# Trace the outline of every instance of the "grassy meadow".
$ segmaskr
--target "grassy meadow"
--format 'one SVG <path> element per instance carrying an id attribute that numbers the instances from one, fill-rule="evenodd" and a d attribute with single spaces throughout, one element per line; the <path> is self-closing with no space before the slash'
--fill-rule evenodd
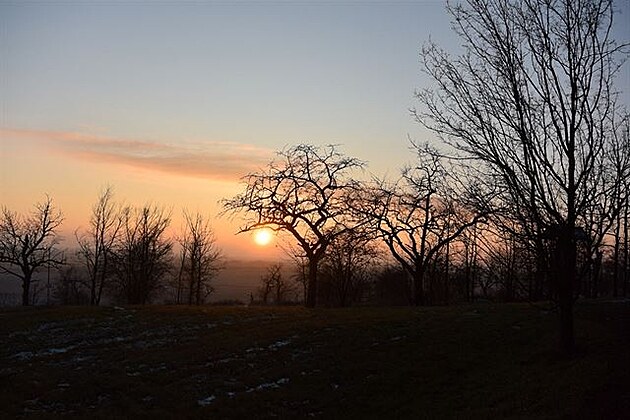
<path id="1" fill-rule="evenodd" d="M 176 306 L 112 307 L 37 307 L 0 310 L 0 418 L 175 418 L 238 419 L 287 418 L 436 419 L 459 418 L 630 418 L 630 302 L 579 303 L 575 311 L 579 353 L 570 360 L 561 360 L 556 351 L 557 316 L 541 307 L 524 304 L 481 304 L 454 307 L 400 308 L 370 307 L 308 310 L 300 307 L 186 307 Z"/>

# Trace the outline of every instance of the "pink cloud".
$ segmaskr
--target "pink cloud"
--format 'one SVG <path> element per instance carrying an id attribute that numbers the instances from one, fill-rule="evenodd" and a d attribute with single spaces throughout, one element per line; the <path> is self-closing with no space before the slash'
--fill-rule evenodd
<path id="1" fill-rule="evenodd" d="M 224 142 L 164 143 L 150 141 L 110 137 L 73 132 L 15 129 L 0 129 L 0 137 L 12 140 L 30 140 L 39 142 L 52 151 L 78 159 L 90 160 L 100 163 L 115 164 L 179 175 L 220 180 L 235 180 L 259 168 L 267 163 L 272 154 L 270 150 L 244 144 Z"/>

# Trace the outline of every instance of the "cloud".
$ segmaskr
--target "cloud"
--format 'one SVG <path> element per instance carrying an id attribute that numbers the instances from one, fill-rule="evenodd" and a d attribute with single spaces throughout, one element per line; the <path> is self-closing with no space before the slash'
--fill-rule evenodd
<path id="1" fill-rule="evenodd" d="M 220 180 L 235 180 L 265 165 L 273 154 L 270 150 L 244 144 L 225 142 L 189 142 L 167 143 L 111 137 L 73 132 L 17 129 L 0 129 L 0 138 L 16 141 L 23 140 L 33 140 L 44 144 L 48 149 L 74 158 L 102 163 L 115 164 L 179 175 Z"/>

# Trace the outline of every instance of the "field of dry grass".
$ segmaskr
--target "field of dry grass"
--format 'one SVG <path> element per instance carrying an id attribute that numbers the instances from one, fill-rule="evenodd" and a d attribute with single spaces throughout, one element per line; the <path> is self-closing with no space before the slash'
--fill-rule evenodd
<path id="1" fill-rule="evenodd" d="M 560 360 L 555 352 L 556 315 L 529 305 L 479 305 L 443 308 L 371 308 L 331 309 L 161 306 L 85 308 L 73 307 L 3 309 L 0 313 L 0 418 L 123 418 L 427 418 L 622 418 L 630 413 L 630 302 L 580 304 L 577 310 L 576 322 L 580 352 L 573 360 Z"/>

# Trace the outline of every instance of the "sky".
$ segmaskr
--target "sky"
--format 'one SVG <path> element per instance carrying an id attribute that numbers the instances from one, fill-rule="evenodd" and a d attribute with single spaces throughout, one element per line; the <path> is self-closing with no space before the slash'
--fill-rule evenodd
<path id="1" fill-rule="evenodd" d="M 408 138 L 425 139 L 432 137 L 414 122 L 408 110 L 414 106 L 413 90 L 427 86 L 419 67 L 419 48 L 430 38 L 451 51 L 459 48 L 442 1 L 354 1 L 248 1 L 122 2 L 116 1 L 0 2 L 0 204 L 24 213 L 49 193 L 66 217 L 62 232 L 70 244 L 75 228 L 86 227 L 91 206 L 104 186 L 113 185 L 117 199 L 134 206 L 152 202 L 173 209 L 173 229 L 180 229 L 182 208 L 210 216 L 220 245 L 228 256 L 273 258 L 279 253 L 278 246 L 256 247 L 249 235 L 235 236 L 239 221 L 216 217 L 220 209 L 218 201 L 240 192 L 239 177 L 265 166 L 277 150 L 296 143 L 339 144 L 343 152 L 367 162 L 370 173 L 396 175 L 401 166 L 412 159 Z M 621 1 L 619 38 L 630 39 L 629 0 Z M 630 86 L 630 72 L 622 73 L 622 85 Z"/>

